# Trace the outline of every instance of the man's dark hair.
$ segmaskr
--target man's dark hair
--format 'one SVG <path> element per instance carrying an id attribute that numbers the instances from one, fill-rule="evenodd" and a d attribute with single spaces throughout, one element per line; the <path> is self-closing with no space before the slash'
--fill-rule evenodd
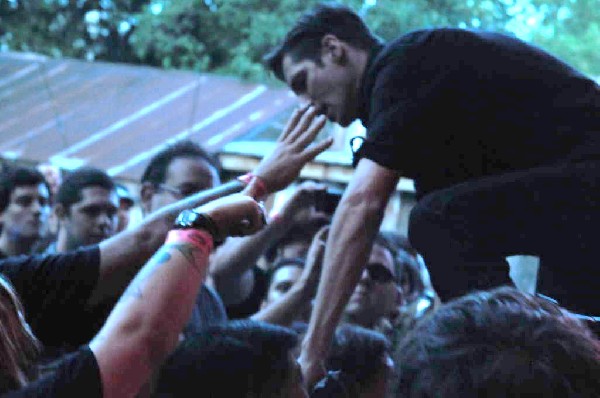
<path id="1" fill-rule="evenodd" d="M 83 199 L 82 190 L 89 187 L 100 187 L 110 191 L 116 190 L 115 184 L 111 177 L 103 171 L 99 169 L 91 167 L 82 167 L 71 172 L 65 177 L 58 190 L 56 197 L 56 203 L 62 205 L 68 212 L 72 205 Z"/>
<path id="2" fill-rule="evenodd" d="M 396 364 L 398 371 L 395 397 L 442 397 L 449 398 L 534 396 L 547 397 L 597 397 L 600 390 L 600 343 L 589 329 L 567 312 L 549 301 L 519 292 L 513 288 L 503 287 L 491 291 L 473 293 L 448 303 L 420 322 L 401 343 L 397 351 Z"/>
<path id="3" fill-rule="evenodd" d="M 380 43 L 379 39 L 373 34 L 361 18 L 351 8 L 335 3 L 329 3 L 318 5 L 301 16 L 294 26 L 287 34 L 281 44 L 275 48 L 264 57 L 264 61 L 267 66 L 280 80 L 284 80 L 282 63 L 285 56 L 289 54 L 294 62 L 301 60 L 308 59 L 321 65 L 321 51 L 322 47 L 321 40 L 327 34 L 332 34 L 352 46 L 362 50 L 369 50 Z"/>
<path id="4" fill-rule="evenodd" d="M 282 258 L 278 259 L 268 271 L 269 281 L 269 287 L 272 282 L 273 277 L 276 272 L 280 269 L 287 266 L 295 266 L 302 269 L 304 268 L 306 262 L 305 258 L 296 257 L 294 258 Z"/>
<path id="5" fill-rule="evenodd" d="M 170 145 L 152 157 L 143 174 L 141 180 L 142 183 L 147 182 L 154 184 L 160 184 L 165 182 L 168 167 L 174 159 L 181 158 L 199 158 L 207 162 L 220 173 L 221 167 L 217 159 L 199 145 L 189 140 L 182 140 Z"/>
<path id="6" fill-rule="evenodd" d="M 378 332 L 355 325 L 346 324 L 338 327 L 335 333 L 329 355 L 326 361 L 326 366 L 327 370 L 336 371 L 341 371 L 350 380 L 360 385 L 367 386 L 381 371 L 385 366 L 384 355 L 389 354 L 390 345 L 385 336 Z M 357 395 L 351 394 L 351 396 L 359 396 Z"/>
<path id="7" fill-rule="evenodd" d="M 198 334 L 187 338 L 170 357 L 162 368 L 157 385 L 157 396 L 177 398 L 202 396 L 209 397 L 279 397 L 284 386 L 291 376 L 291 366 L 290 353 L 298 341 L 296 333 L 289 329 L 264 323 L 247 321 L 233 321 L 223 325 L 213 326 Z"/>
<path id="8" fill-rule="evenodd" d="M 45 184 L 50 193 L 49 187 L 42 173 L 36 169 L 28 167 L 8 166 L 4 168 L 0 174 L 0 213 L 4 212 L 10 201 L 10 196 L 16 187 L 37 185 L 41 183 Z"/>
<path id="9" fill-rule="evenodd" d="M 268 247 L 265 251 L 264 255 L 267 260 L 271 262 L 276 258 L 278 249 L 291 243 L 300 242 L 305 242 L 309 244 L 320 229 L 331 222 L 329 220 L 320 218 L 318 219 L 313 219 L 308 222 L 294 224 L 285 234 Z"/>

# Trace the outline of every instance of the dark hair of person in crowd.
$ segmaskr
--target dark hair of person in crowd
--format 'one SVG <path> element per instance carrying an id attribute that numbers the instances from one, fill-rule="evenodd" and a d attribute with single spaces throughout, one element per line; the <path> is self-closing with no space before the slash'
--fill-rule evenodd
<path id="1" fill-rule="evenodd" d="M 306 262 L 306 258 L 279 258 L 268 271 L 269 283 L 271 283 L 273 277 L 276 272 L 283 267 L 290 266 L 295 266 L 299 268 L 304 268 Z"/>
<path id="2" fill-rule="evenodd" d="M 549 301 L 520 292 L 513 288 L 503 287 L 489 291 L 476 292 L 450 302 L 417 324 L 416 328 L 405 338 L 397 350 L 396 363 L 398 370 L 395 396 L 404 398 L 419 397 L 443 397 L 447 398 L 540 396 L 545 397 L 578 398 L 597 397 L 600 390 L 600 342 L 585 325 L 567 312 Z"/>
<path id="3" fill-rule="evenodd" d="M 14 167 L 6 166 L 0 174 L 0 213 L 4 212 L 10 201 L 11 194 L 17 187 L 44 184 L 48 187 L 48 191 L 51 191 L 43 175 L 37 169 L 26 167 Z"/>
<path id="4" fill-rule="evenodd" d="M 39 351 L 40 346 L 25 319 L 24 309 L 12 286 L 1 274 L 0 277 L 0 389 L 0 393 L 22 387 L 28 382 L 32 367 L 31 366 Z"/>
<path id="5" fill-rule="evenodd" d="M 300 242 L 305 242 L 307 251 L 316 233 L 322 228 L 330 223 L 330 220 L 320 218 L 318 219 L 314 219 L 308 222 L 295 224 L 280 238 L 265 250 L 264 256 L 270 263 L 277 259 L 278 250 L 293 243 Z"/>
<path id="6" fill-rule="evenodd" d="M 156 391 L 158 397 L 171 397 L 175 398 L 200 396 L 207 397 L 283 397 L 282 393 L 292 377 L 301 377 L 292 373 L 293 365 L 290 353 L 299 341 L 296 333 L 289 329 L 265 323 L 244 320 L 246 321 L 232 321 L 224 325 L 210 326 L 203 332 L 186 339 L 169 358 L 161 369 Z"/>
<path id="7" fill-rule="evenodd" d="M 151 159 L 144 172 L 141 179 L 142 183 L 148 182 L 154 184 L 160 184 L 165 182 L 167 175 L 167 171 L 169 166 L 174 159 L 186 157 L 193 158 L 200 158 L 204 160 L 219 172 L 221 171 L 221 166 L 216 157 L 209 153 L 199 145 L 189 140 L 181 140 L 169 146 L 160 152 Z"/>
<path id="8" fill-rule="evenodd" d="M 283 71 L 283 58 L 288 54 L 294 62 L 307 59 L 321 65 L 322 38 L 327 34 L 333 34 L 343 41 L 361 50 L 369 50 L 380 43 L 380 39 L 376 37 L 358 15 L 349 7 L 334 3 L 325 3 L 317 6 L 310 12 L 304 14 L 287 34 L 281 44 L 275 48 L 264 57 L 264 61 L 267 66 L 280 80 L 284 80 Z"/>
<path id="9" fill-rule="evenodd" d="M 387 375 L 390 345 L 384 335 L 378 332 L 355 325 L 346 324 L 339 326 L 336 330 L 330 351 L 325 365 L 328 370 L 335 371 L 341 371 L 344 376 L 345 385 L 351 397 L 359 397 L 367 392 L 378 376 Z"/>
<path id="10" fill-rule="evenodd" d="M 115 182 L 103 171 L 99 169 L 91 167 L 82 167 L 71 172 L 65 177 L 58 190 L 56 198 L 56 203 L 62 205 L 68 213 L 72 205 L 79 202 L 83 199 L 82 190 L 89 187 L 100 187 L 110 191 L 116 190 Z"/>
<path id="11" fill-rule="evenodd" d="M 423 279 L 423 268 L 426 268 L 425 264 L 421 261 L 417 252 L 411 245 L 407 237 L 398 233 L 391 231 L 381 231 L 378 235 L 377 239 L 378 243 L 388 248 L 393 253 L 395 260 L 395 265 L 397 266 L 396 273 L 399 277 L 398 283 L 402 285 L 404 296 L 409 303 L 416 298 L 424 294 L 427 288 L 431 288 L 428 282 Z"/>

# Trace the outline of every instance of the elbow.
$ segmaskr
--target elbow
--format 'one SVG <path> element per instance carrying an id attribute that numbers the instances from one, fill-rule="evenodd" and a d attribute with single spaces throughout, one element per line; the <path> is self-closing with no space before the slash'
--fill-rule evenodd
<path id="1" fill-rule="evenodd" d="M 149 330 L 145 332 L 141 341 L 144 348 L 145 355 L 147 358 L 148 362 L 154 366 L 161 364 L 165 359 L 176 347 L 179 341 L 179 337 L 180 333 L 168 332 L 157 329 Z"/>
<path id="2" fill-rule="evenodd" d="M 350 216 L 356 215 L 368 220 L 378 216 L 383 216 L 387 204 L 388 198 L 364 188 L 359 188 L 347 193 L 339 205 L 341 212 L 345 212 Z"/>
<path id="3" fill-rule="evenodd" d="M 128 341 L 127 346 L 140 354 L 142 361 L 153 366 L 158 365 L 174 350 L 179 340 L 179 331 L 176 331 L 169 327 L 170 323 L 168 319 L 157 320 L 150 322 L 140 317 L 130 319 L 127 323 L 123 324 L 118 335 L 122 336 L 122 341 Z"/>

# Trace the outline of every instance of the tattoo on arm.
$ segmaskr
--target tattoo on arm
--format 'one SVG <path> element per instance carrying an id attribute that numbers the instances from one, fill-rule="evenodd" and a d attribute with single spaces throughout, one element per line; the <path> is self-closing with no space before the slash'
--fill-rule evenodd
<path id="1" fill-rule="evenodd" d="M 178 250 L 194 269 L 200 273 L 202 272 L 197 261 L 198 260 L 197 253 L 199 250 L 189 245 L 183 244 L 174 244 L 167 247 Z"/>
<path id="2" fill-rule="evenodd" d="M 168 250 L 174 249 L 181 253 L 182 255 L 195 270 L 200 273 L 202 272 L 200 266 L 197 262 L 199 259 L 198 254 L 199 250 L 186 244 L 170 244 L 172 245 L 167 245 L 161 248 L 154 258 L 150 260 L 157 266 L 160 266 L 170 261 L 172 257 Z M 148 275 L 144 276 L 138 275 L 127 288 L 123 294 L 123 297 L 131 297 L 137 299 L 143 298 L 143 292 L 142 288 L 145 280 L 157 269 L 153 268 Z"/>

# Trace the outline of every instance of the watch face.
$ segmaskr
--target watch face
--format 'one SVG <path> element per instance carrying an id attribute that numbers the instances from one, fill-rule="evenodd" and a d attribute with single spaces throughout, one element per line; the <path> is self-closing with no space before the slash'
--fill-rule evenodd
<path id="1" fill-rule="evenodd" d="M 180 227 L 194 227 L 196 222 L 199 217 L 199 214 L 191 210 L 186 210 L 182 212 L 181 212 L 176 221 L 176 225 Z"/>

